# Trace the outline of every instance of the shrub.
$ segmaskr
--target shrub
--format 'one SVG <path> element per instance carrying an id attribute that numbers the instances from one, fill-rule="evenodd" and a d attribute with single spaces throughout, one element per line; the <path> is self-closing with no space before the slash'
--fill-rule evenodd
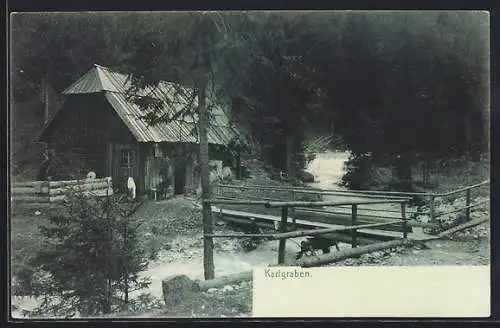
<path id="1" fill-rule="evenodd" d="M 369 174 L 371 161 L 370 162 L 370 157 L 364 154 L 357 155 L 353 153 L 345 164 L 346 172 L 341 180 L 341 184 L 349 189 L 367 189 L 370 182 L 370 178 Z"/>
<path id="2" fill-rule="evenodd" d="M 39 226 L 45 246 L 36 253 L 31 262 L 31 266 L 39 273 L 39 278 L 32 283 L 33 295 L 42 297 L 42 304 L 32 313 L 36 315 L 50 315 L 70 317 L 76 315 L 99 315 L 126 308 L 130 302 L 129 292 L 147 287 L 150 282 L 139 277 L 139 273 L 145 269 L 148 263 L 147 253 L 139 247 L 138 223 L 130 216 L 134 205 L 115 195 L 103 198 L 89 196 L 78 190 L 71 190 L 66 195 L 67 197 L 63 207 L 51 211 L 48 215 L 49 224 Z"/>

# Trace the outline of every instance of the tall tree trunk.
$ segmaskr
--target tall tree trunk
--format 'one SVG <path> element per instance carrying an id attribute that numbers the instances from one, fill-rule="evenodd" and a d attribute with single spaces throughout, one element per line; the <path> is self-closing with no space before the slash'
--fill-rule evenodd
<path id="1" fill-rule="evenodd" d="M 427 187 L 431 185 L 431 175 L 430 177 L 431 161 L 430 156 L 426 155 L 424 155 L 422 166 L 422 181 L 423 185 Z"/>
<path id="2" fill-rule="evenodd" d="M 236 155 L 236 179 L 238 180 L 242 179 L 241 168 L 241 154 L 239 150 L 238 151 Z"/>
<path id="3" fill-rule="evenodd" d="M 211 194 L 211 189 L 209 177 L 209 153 L 208 136 L 207 132 L 209 123 L 209 119 L 206 104 L 206 95 L 207 81 L 206 76 L 203 76 L 198 89 L 198 101 L 199 105 L 198 109 L 199 119 L 199 132 L 200 144 L 199 152 L 201 171 L 202 199 L 203 201 L 209 199 Z M 204 238 L 204 275 L 206 280 L 214 278 L 213 243 L 213 238 Z M 203 203 L 202 207 L 203 223 L 203 230 L 205 235 L 213 233 L 213 225 L 211 211 L 211 205 Z"/>
<path id="4" fill-rule="evenodd" d="M 49 103 L 49 88 L 48 77 L 44 77 L 43 79 L 42 77 L 42 83 L 41 98 L 44 105 L 43 124 L 44 125 L 46 125 L 48 121 L 49 115 L 50 104 Z"/>
<path id="5" fill-rule="evenodd" d="M 398 188 L 402 191 L 412 191 L 412 176 L 411 161 L 411 157 L 409 153 L 401 153 L 398 158 L 396 164 L 396 170 L 398 177 Z"/>
<path id="6" fill-rule="evenodd" d="M 294 154 L 294 136 L 289 134 L 286 137 L 286 166 L 287 174 L 289 179 L 292 184 L 295 184 L 295 175 Z"/>
<path id="7" fill-rule="evenodd" d="M 199 82 L 197 86 L 198 106 L 198 112 L 199 120 L 198 124 L 199 134 L 199 153 L 202 194 L 202 206 L 203 228 L 204 235 L 213 234 L 213 224 L 211 212 L 211 206 L 203 201 L 210 199 L 211 195 L 211 191 L 209 165 L 209 146 L 208 141 L 209 113 L 206 105 L 207 97 L 208 75 L 211 70 L 211 60 L 209 50 L 209 40 L 206 34 L 207 30 L 207 19 L 204 12 L 200 17 L 198 29 L 198 53 L 196 65 L 198 69 Z M 203 261 L 204 267 L 204 276 L 206 280 L 214 279 L 213 241 L 213 237 L 204 237 L 204 257 Z"/>

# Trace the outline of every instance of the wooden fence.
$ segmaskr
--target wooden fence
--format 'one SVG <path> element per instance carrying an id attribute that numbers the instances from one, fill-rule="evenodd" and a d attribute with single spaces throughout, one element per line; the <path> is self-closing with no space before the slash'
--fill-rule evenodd
<path id="1" fill-rule="evenodd" d="M 71 189 L 82 192 L 86 194 L 100 197 L 114 194 L 113 191 L 111 178 L 94 179 L 70 180 L 64 181 L 38 181 L 20 182 L 12 183 L 11 188 L 11 199 L 13 203 L 38 206 L 43 205 L 49 205 L 55 203 L 59 203 L 65 200 L 65 193 Z"/>
<path id="2" fill-rule="evenodd" d="M 287 239 L 302 236 L 313 236 L 322 235 L 333 232 L 350 231 L 352 248 L 358 248 L 358 229 L 380 227 L 394 224 L 395 220 L 400 222 L 402 229 L 402 238 L 366 246 L 358 251 L 344 251 L 304 260 L 296 264 L 307 267 L 316 266 L 346 257 L 406 244 L 413 241 L 408 241 L 407 229 L 410 222 L 407 209 L 408 196 L 426 196 L 431 218 L 464 210 L 467 222 L 442 232 L 438 236 L 425 238 L 419 241 L 438 239 L 454 232 L 486 222 L 489 219 L 479 219 L 471 222 L 470 213 L 471 208 L 487 203 L 487 200 L 471 204 L 472 198 L 471 194 L 473 190 L 489 185 L 489 179 L 480 183 L 444 193 L 412 193 L 390 192 L 365 192 L 361 191 L 353 192 L 328 191 L 320 190 L 308 190 L 293 188 L 277 188 L 265 186 L 245 186 L 217 185 L 214 199 L 206 200 L 205 203 L 211 205 L 219 204 L 228 205 L 246 205 L 263 206 L 267 208 L 281 208 L 281 220 L 278 233 L 267 234 L 263 233 L 256 234 L 226 233 L 221 234 L 205 233 L 203 238 L 210 241 L 214 238 L 263 238 L 279 241 L 278 250 L 278 264 L 284 264 L 285 256 L 285 245 Z M 287 231 L 289 210 L 296 208 L 327 207 L 341 207 L 346 205 L 350 210 L 351 219 L 350 225 L 332 228 L 322 228 L 307 230 Z M 221 191 L 223 187 L 239 188 L 260 191 L 268 189 L 285 192 L 285 198 L 291 192 L 292 201 L 269 200 L 255 200 L 260 197 L 246 200 L 231 199 L 221 196 Z M 400 205 L 398 217 L 385 217 L 385 221 L 369 224 L 359 224 L 357 221 L 359 213 L 359 206 L 380 204 L 391 203 Z M 360 200 L 329 202 L 321 201 L 298 201 L 294 200 L 296 192 L 327 194 L 337 193 L 350 194 L 356 194 L 366 199 Z M 465 193 L 465 205 L 449 212 L 437 214 L 434 213 L 434 204 L 437 197 L 445 198 L 459 195 Z M 209 261 L 213 263 L 213 258 Z"/>
<path id="3" fill-rule="evenodd" d="M 248 205 L 260 205 L 269 208 L 281 208 L 281 219 L 279 233 L 267 234 L 204 234 L 204 239 L 221 238 L 245 238 L 249 237 L 256 238 L 264 238 L 274 240 L 279 240 L 278 251 L 278 264 L 283 264 L 285 259 L 285 249 L 286 239 L 302 236 L 316 236 L 333 232 L 346 231 L 351 231 L 351 242 L 352 248 L 358 247 L 357 237 L 358 235 L 357 230 L 365 228 L 377 227 L 394 224 L 394 220 L 369 224 L 359 225 L 357 221 L 359 205 L 393 203 L 401 205 L 401 211 L 402 239 L 407 241 L 407 228 L 408 220 L 406 214 L 406 204 L 409 199 L 371 200 L 366 200 L 339 202 L 324 202 L 318 201 L 314 202 L 294 201 L 285 202 L 273 201 L 233 200 L 210 199 L 205 201 L 206 204 L 213 205 L 219 204 Z M 330 207 L 345 206 L 350 206 L 351 210 L 351 225 L 349 226 L 321 229 L 302 230 L 287 232 L 288 218 L 288 210 L 297 207 L 324 207 L 326 206 Z"/>

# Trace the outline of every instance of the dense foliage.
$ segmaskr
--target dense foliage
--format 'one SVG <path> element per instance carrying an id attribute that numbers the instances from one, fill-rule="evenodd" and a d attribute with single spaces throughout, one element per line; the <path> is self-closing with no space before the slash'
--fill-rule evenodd
<path id="1" fill-rule="evenodd" d="M 359 155 L 367 153 L 389 158 L 404 157 L 411 163 L 418 154 L 429 160 L 471 154 L 473 158 L 488 148 L 489 94 L 489 26 L 486 12 L 383 12 L 231 13 L 207 13 L 202 21 L 195 13 L 45 14 L 17 14 L 12 19 L 12 77 L 14 99 L 37 101 L 42 80 L 50 83 L 59 92 L 96 62 L 130 72 L 135 86 L 153 85 L 163 79 L 194 85 L 203 66 L 207 79 L 207 100 L 236 104 L 234 111 L 259 142 L 267 159 L 280 169 L 286 167 L 286 139 L 292 137 L 294 163 L 299 166 L 301 142 L 310 131 L 340 136 L 349 149 Z M 27 115 L 15 116 L 21 105 L 13 107 L 15 120 L 27 120 Z M 43 106 L 32 106 L 32 111 L 41 111 Z"/>

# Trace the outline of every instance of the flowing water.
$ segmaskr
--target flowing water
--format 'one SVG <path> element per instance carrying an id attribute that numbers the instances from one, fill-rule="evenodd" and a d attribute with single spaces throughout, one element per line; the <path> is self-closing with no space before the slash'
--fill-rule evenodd
<path id="1" fill-rule="evenodd" d="M 345 173 L 344 166 L 345 161 L 349 158 L 349 152 L 326 152 L 322 153 L 318 153 L 313 161 L 308 165 L 307 170 L 312 173 L 315 177 L 316 182 L 308 184 L 312 187 L 326 189 L 345 190 L 345 188 L 338 185 L 344 173 Z"/>

